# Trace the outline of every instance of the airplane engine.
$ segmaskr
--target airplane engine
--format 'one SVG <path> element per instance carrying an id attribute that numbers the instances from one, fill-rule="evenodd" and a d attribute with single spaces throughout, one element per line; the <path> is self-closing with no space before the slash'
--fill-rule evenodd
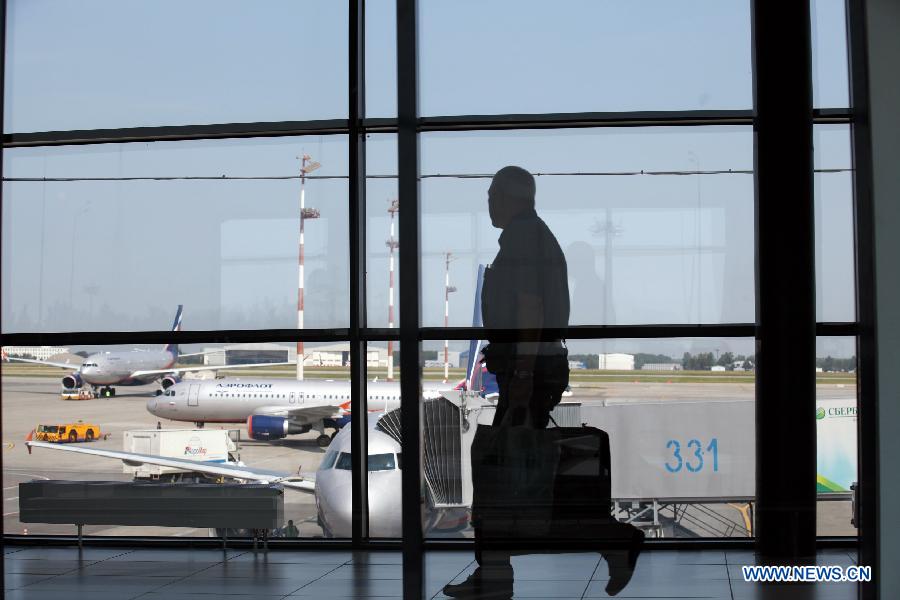
<path id="1" fill-rule="evenodd" d="M 62 379 L 62 384 L 65 388 L 70 389 L 78 388 L 82 386 L 83 381 L 79 373 L 75 372 L 65 376 Z"/>
<path id="2" fill-rule="evenodd" d="M 160 384 L 163 390 L 166 390 L 172 386 L 180 382 L 181 378 L 176 375 L 168 375 L 161 380 Z"/>
<path id="3" fill-rule="evenodd" d="M 256 440 L 265 441 L 281 439 L 289 435 L 305 433 L 310 430 L 311 425 L 299 425 L 291 422 L 287 418 L 262 415 L 251 415 L 247 421 L 248 434 L 251 438 Z"/>

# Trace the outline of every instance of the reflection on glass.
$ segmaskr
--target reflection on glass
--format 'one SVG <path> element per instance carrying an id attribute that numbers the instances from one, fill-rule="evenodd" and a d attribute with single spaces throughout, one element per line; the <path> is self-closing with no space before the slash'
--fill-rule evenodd
<path id="1" fill-rule="evenodd" d="M 451 276 L 458 291 L 450 300 L 449 326 L 469 326 L 477 265 L 491 263 L 497 251 L 500 231 L 492 227 L 488 212 L 488 190 L 493 172 L 507 164 L 519 165 L 536 175 L 536 209 L 556 236 L 569 264 L 570 324 L 725 323 L 753 322 L 755 313 L 754 301 L 752 139 L 750 129 L 739 127 L 703 127 L 690 129 L 653 128 L 640 131 L 634 129 L 533 131 L 494 133 L 430 133 L 422 135 L 422 325 L 444 326 L 445 253 L 452 252 Z"/>
<path id="2" fill-rule="evenodd" d="M 750 3 L 743 0 L 704 0 L 683 4 L 656 0 L 637 3 L 582 0 L 567 2 L 564 9 L 549 9 L 545 3 L 507 0 L 486 3 L 469 0 L 450 3 L 432 0 L 420 2 L 419 22 L 421 111 L 423 115 L 451 115 L 707 109 L 751 109 Z M 460 31 L 465 31 L 465 42 L 460 44 Z"/>
<path id="3" fill-rule="evenodd" d="M 10 1 L 7 27 L 16 34 L 7 38 L 5 132 L 51 131 L 125 127 L 346 118 L 347 74 L 347 3 L 313 0 L 301 3 L 279 0 L 262 5 L 212 0 L 198 0 L 187 4 L 170 0 L 150 3 L 123 3 L 105 0 L 77 4 L 58 0 L 38 2 Z"/>
<path id="4" fill-rule="evenodd" d="M 4 183 L 2 321 L 4 332 L 147 330 L 164 330 L 176 305 L 185 305 L 184 330 L 297 327 L 301 156 L 308 154 L 322 166 L 305 178 L 305 202 L 308 213 L 305 220 L 304 269 L 305 328 L 346 327 L 349 322 L 349 285 L 346 136 L 316 136 L 296 138 L 114 145 L 12 150 L 4 152 L 6 178 L 49 178 L 57 181 L 13 181 Z M 68 178 L 99 178 L 103 180 L 60 180 Z M 27 246 L 28 252 L 10 251 Z"/>

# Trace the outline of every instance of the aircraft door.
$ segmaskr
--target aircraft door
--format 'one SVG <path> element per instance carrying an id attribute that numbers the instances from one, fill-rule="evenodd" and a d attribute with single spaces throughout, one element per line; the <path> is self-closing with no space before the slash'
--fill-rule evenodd
<path id="1" fill-rule="evenodd" d="M 191 384 L 189 389 L 188 402 L 188 406 L 199 406 L 199 398 L 200 384 Z"/>
<path id="2" fill-rule="evenodd" d="M 289 402 L 290 404 L 294 404 L 296 401 L 296 393 L 292 391 L 289 396 Z"/>

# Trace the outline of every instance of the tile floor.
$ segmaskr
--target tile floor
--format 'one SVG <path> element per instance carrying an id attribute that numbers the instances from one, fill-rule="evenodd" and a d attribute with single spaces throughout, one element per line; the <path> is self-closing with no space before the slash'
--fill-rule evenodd
<path id="1" fill-rule="evenodd" d="M 402 594 L 401 556 L 398 552 L 304 551 L 272 550 L 265 552 L 211 550 L 88 548 L 49 548 L 8 546 L 4 548 L 5 598 L 34 600 L 83 597 L 95 600 L 176 600 L 220 597 L 229 600 L 291 598 L 400 598 Z M 762 585 L 743 582 L 740 566 L 754 563 L 751 551 L 647 551 L 642 554 L 632 581 L 616 598 L 704 598 L 718 600 L 786 599 L 817 600 L 850 600 L 856 597 L 857 585 L 843 583 Z M 559 600 L 608 597 L 604 590 L 608 576 L 605 564 L 596 553 L 514 556 L 515 598 L 551 598 Z M 426 585 L 428 598 L 444 598 L 440 591 L 447 582 L 463 580 L 475 567 L 471 552 L 433 551 L 426 556 Z M 847 566 L 855 564 L 855 554 L 844 550 L 821 551 L 818 564 Z"/>

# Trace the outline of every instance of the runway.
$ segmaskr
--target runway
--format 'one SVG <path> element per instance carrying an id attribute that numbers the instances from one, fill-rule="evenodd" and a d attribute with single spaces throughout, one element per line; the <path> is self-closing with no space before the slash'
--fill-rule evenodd
<path id="1" fill-rule="evenodd" d="M 18 483 L 35 479 L 108 480 L 129 481 L 131 476 L 123 472 L 121 464 L 109 459 L 36 449 L 30 456 L 24 444 L 25 437 L 37 424 L 59 424 L 81 420 L 98 425 L 108 439 L 91 442 L 92 447 L 122 450 L 124 431 L 156 428 L 157 418 L 147 412 L 145 405 L 157 386 L 118 387 L 116 397 L 81 401 L 64 401 L 59 398 L 59 382 L 56 378 L 8 376 L 2 378 L 3 506 L 4 532 L 12 534 L 71 534 L 75 533 L 75 526 L 44 524 L 22 524 L 18 517 Z M 735 383 L 611 383 L 574 388 L 574 395 L 566 400 L 582 402 L 584 407 L 633 402 L 677 402 L 753 400 L 753 384 Z M 240 457 L 246 464 L 278 471 L 314 473 L 325 453 L 315 444 L 315 431 L 275 442 L 248 441 L 245 426 L 231 425 L 241 430 Z M 293 519 L 303 537 L 317 537 L 323 534 L 316 522 L 315 498 L 312 494 L 288 490 L 285 496 L 285 519 Z M 856 535 L 849 523 L 849 502 L 819 502 L 820 535 Z M 85 535 L 118 535 L 207 536 L 208 531 L 178 528 L 86 526 Z M 855 399 L 856 385 L 830 384 L 817 386 L 818 398 Z M 191 424 L 162 421 L 163 428 L 188 428 Z"/>

